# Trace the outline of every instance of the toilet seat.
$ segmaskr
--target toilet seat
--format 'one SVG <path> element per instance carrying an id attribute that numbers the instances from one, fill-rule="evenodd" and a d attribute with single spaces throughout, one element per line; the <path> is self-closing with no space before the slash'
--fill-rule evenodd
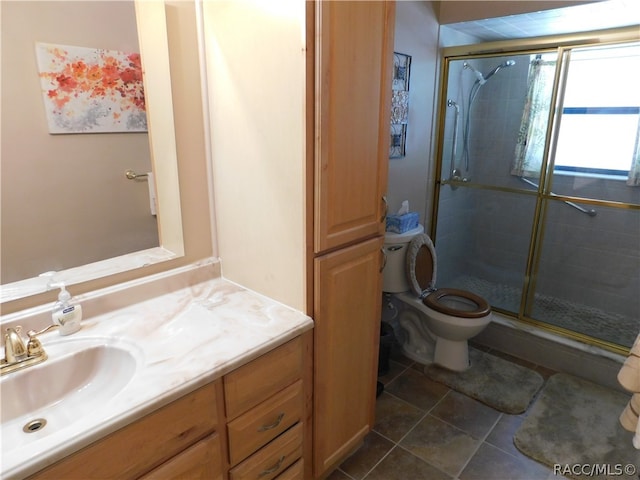
<path id="1" fill-rule="evenodd" d="M 443 288 L 432 292 L 423 299 L 423 304 L 432 309 L 441 313 L 462 318 L 479 318 L 484 317 L 490 313 L 490 306 L 486 300 L 479 296 L 470 292 L 462 290 L 449 288 Z M 457 305 L 464 305 L 464 308 L 457 308 L 449 306 L 447 303 L 454 303 Z"/>
<path id="2" fill-rule="evenodd" d="M 435 248 L 430 238 L 425 234 L 415 235 L 410 243 L 406 255 L 407 262 L 406 269 L 408 279 L 414 293 L 419 296 L 425 306 L 443 314 L 463 318 L 481 318 L 487 316 L 491 311 L 490 306 L 486 300 L 476 294 L 463 290 L 451 288 L 435 289 L 437 266 Z"/>

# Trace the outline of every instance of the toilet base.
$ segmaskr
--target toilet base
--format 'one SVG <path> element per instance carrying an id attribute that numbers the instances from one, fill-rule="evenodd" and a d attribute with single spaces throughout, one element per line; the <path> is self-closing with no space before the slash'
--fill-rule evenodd
<path id="1" fill-rule="evenodd" d="M 434 350 L 432 345 L 431 348 L 412 349 L 408 346 L 404 345 L 400 347 L 403 355 L 412 360 L 422 365 L 427 366 L 432 364 L 434 356 Z"/>
<path id="2" fill-rule="evenodd" d="M 433 363 L 452 371 L 461 372 L 467 370 L 470 366 L 468 348 L 468 343 L 466 340 L 462 341 L 455 341 L 437 337 L 436 341 L 434 357 Z"/>
<path id="3" fill-rule="evenodd" d="M 435 346 L 432 336 L 425 326 L 420 316 L 417 312 L 410 310 L 406 310 L 401 313 L 399 320 L 399 325 L 405 332 L 404 339 L 401 343 L 401 350 L 406 357 L 423 365 L 428 365 L 433 363 Z"/>

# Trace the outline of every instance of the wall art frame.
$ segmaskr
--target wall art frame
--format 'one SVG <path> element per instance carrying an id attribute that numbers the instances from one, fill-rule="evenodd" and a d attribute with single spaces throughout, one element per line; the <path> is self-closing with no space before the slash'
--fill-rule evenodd
<path id="1" fill-rule="evenodd" d="M 139 53 L 73 46 L 42 43 L 36 43 L 36 50 L 40 83 L 49 130 L 50 134 L 129 132 L 147 132 L 147 123 L 142 66 Z"/>
<path id="2" fill-rule="evenodd" d="M 393 60 L 393 70 L 392 93 L 390 128 L 390 159 L 401 158 L 406 155 L 406 138 L 409 114 L 409 94 L 410 78 L 411 56 L 394 51 Z"/>

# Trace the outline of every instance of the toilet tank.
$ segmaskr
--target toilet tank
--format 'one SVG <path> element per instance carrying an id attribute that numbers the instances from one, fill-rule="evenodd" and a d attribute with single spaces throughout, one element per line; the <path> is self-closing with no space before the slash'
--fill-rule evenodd
<path id="1" fill-rule="evenodd" d="M 410 285 L 407 279 L 406 272 L 406 254 L 409 244 L 414 237 L 424 232 L 424 227 L 421 225 L 409 231 L 400 234 L 389 232 L 385 233 L 384 248 L 386 259 L 383 271 L 383 291 L 389 293 L 398 293 L 410 290 Z"/>

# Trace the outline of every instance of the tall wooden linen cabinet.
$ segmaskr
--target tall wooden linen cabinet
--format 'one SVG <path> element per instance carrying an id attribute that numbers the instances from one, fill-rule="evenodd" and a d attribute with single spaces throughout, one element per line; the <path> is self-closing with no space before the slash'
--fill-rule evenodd
<path id="1" fill-rule="evenodd" d="M 309 112 L 309 156 L 314 171 L 311 188 L 313 192 L 313 221 L 311 266 L 313 287 L 314 347 L 313 473 L 315 478 L 324 477 L 358 447 L 372 427 L 374 420 L 381 300 L 383 253 L 386 206 L 384 197 L 387 183 L 395 5 L 393 1 L 307 2 L 309 73 L 308 98 Z"/>

